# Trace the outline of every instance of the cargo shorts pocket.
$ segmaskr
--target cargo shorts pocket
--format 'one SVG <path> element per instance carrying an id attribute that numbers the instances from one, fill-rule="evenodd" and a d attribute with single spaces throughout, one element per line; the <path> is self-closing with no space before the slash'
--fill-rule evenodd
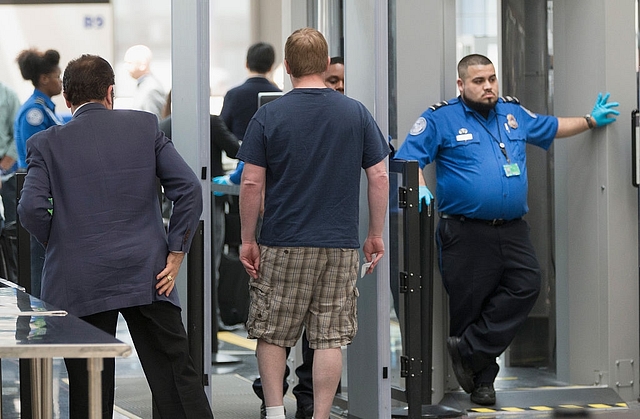
<path id="1" fill-rule="evenodd" d="M 351 293 L 347 297 L 344 313 L 344 319 L 346 327 L 344 332 L 346 336 L 350 339 L 354 338 L 357 332 L 358 327 L 357 320 L 357 300 L 359 296 L 359 291 L 357 287 L 354 287 Z"/>
<path id="2" fill-rule="evenodd" d="M 269 318 L 270 298 L 272 288 L 268 285 L 251 279 L 249 286 L 250 302 L 249 313 L 247 323 L 247 331 L 251 337 L 259 338 L 265 333 Z"/>

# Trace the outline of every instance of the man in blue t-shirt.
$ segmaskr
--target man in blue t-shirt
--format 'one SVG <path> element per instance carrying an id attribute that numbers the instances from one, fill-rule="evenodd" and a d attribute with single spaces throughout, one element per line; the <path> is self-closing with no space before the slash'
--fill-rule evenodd
<path id="1" fill-rule="evenodd" d="M 617 103 L 607 103 L 609 95 L 599 95 L 592 112 L 582 117 L 561 118 L 535 114 L 523 107 L 515 98 L 498 96 L 498 83 L 493 63 L 485 56 L 473 54 L 463 58 L 458 65 L 458 81 L 459 97 L 430 107 L 418 118 L 395 157 L 404 160 L 417 160 L 421 169 L 435 160 L 437 176 L 436 194 L 440 221 L 436 236 L 443 282 L 449 296 L 450 318 L 450 334 L 447 344 L 456 378 L 473 402 L 482 405 L 493 405 L 496 401 L 494 381 L 499 369 L 496 359 L 509 345 L 536 302 L 540 289 L 540 269 L 529 235 L 529 225 L 522 218 L 527 212 L 527 190 L 526 143 L 548 149 L 555 137 L 568 137 L 615 121 Z M 432 197 L 420 175 L 420 203 L 425 197 L 427 204 Z"/>
<path id="2" fill-rule="evenodd" d="M 298 378 L 298 382 L 293 391 L 297 404 L 296 419 L 311 419 L 313 412 L 313 395 L 312 380 L 313 354 L 314 350 L 309 348 L 309 344 L 305 333 L 303 333 L 302 340 L 302 362 L 296 369 L 296 374 Z M 343 58 L 339 56 L 331 57 L 329 68 L 325 74 L 325 86 L 344 94 L 344 62 Z M 233 172 L 227 175 L 217 177 L 213 179 L 214 183 L 229 185 L 235 185 L 239 184 L 244 166 L 244 162 L 241 161 Z M 265 407 L 261 381 L 260 376 L 254 380 L 253 389 L 262 401 L 261 410 L 261 419 L 266 418 L 266 411 Z M 289 386 L 287 380 L 289 372 L 288 367 L 285 372 L 283 390 L 285 394 Z M 289 354 L 289 350 L 287 350 L 287 357 Z"/>
<path id="3" fill-rule="evenodd" d="M 237 157 L 245 162 L 240 191 L 242 238 L 241 260 L 250 276 L 251 307 L 247 324 L 248 337 L 258 339 L 257 356 L 264 390 L 267 419 L 284 419 L 282 383 L 286 363 L 285 348 L 294 346 L 305 326 L 310 346 L 314 350 L 314 418 L 328 418 L 342 369 L 341 346 L 351 343 L 357 329 L 356 306 L 359 238 L 358 233 L 360 176 L 363 168 L 368 179 L 369 229 L 363 248 L 364 257 L 372 263 L 367 272 L 371 272 L 384 253 L 382 234 L 388 198 L 388 179 L 385 160 L 390 151 L 386 141 L 369 112 L 362 104 L 324 86 L 324 74 L 329 66 L 328 49 L 325 38 L 316 29 L 304 28 L 294 32 L 285 43 L 285 65 L 294 89 L 280 98 L 260 108 L 250 122 Z M 255 237 L 257 221 L 262 209 L 264 191 L 263 221 L 258 244 Z"/>

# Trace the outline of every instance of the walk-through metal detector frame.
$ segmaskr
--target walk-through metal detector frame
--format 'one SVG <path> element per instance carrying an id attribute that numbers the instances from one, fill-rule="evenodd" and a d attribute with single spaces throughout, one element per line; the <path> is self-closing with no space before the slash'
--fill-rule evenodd
<path id="1" fill-rule="evenodd" d="M 392 387 L 392 399 L 406 402 L 407 406 L 392 411 L 392 418 L 447 418 L 462 417 L 462 412 L 443 405 L 432 405 L 433 286 L 434 222 L 435 217 L 433 201 L 428 204 L 422 201 L 423 211 L 420 211 L 419 198 L 419 162 L 391 159 L 389 165 L 389 174 L 399 174 L 397 190 L 390 189 L 390 194 L 397 193 L 397 206 L 389 211 L 402 211 L 402 223 L 390 222 L 390 236 L 402 241 L 403 270 L 394 272 L 399 263 L 391 263 L 390 277 L 398 276 L 399 292 L 404 297 L 404 313 L 403 354 L 401 358 L 401 377 L 405 377 L 405 389 Z M 394 205 L 396 201 L 395 196 L 391 195 L 390 202 Z M 392 251 L 390 258 L 399 256 Z"/>
<path id="2" fill-rule="evenodd" d="M 632 185 L 637 188 L 640 186 L 640 109 L 633 109 L 631 113 L 631 133 L 632 145 L 631 143 L 632 151 Z M 638 265 L 639 279 L 640 277 L 640 246 L 638 246 Z M 640 210 L 638 216 L 638 237 L 640 242 Z M 638 206 L 640 209 L 640 190 L 638 190 Z M 640 394 L 636 400 L 640 401 Z"/>

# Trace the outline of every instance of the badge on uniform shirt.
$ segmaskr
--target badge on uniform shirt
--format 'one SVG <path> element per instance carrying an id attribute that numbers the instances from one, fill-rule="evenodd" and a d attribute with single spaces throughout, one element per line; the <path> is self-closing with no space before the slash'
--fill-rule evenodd
<path id="1" fill-rule="evenodd" d="M 463 141 L 468 141 L 473 140 L 473 136 L 471 133 L 470 134 L 466 128 L 460 128 L 458 132 L 458 135 L 456 135 L 456 141 L 460 142 Z"/>
<path id="2" fill-rule="evenodd" d="M 26 116 L 26 120 L 30 125 L 34 126 L 38 126 L 42 124 L 44 120 L 44 115 L 40 109 L 38 108 L 32 108 L 27 112 Z"/>
<path id="3" fill-rule="evenodd" d="M 512 114 L 508 114 L 507 117 L 507 122 L 509 127 L 513 129 L 517 129 L 518 127 L 518 123 L 514 115 Z"/>
<path id="4" fill-rule="evenodd" d="M 503 165 L 503 168 L 507 177 L 518 176 L 521 174 L 520 168 L 519 167 L 517 163 L 512 163 L 514 164 L 507 164 Z"/>
<path id="5" fill-rule="evenodd" d="M 409 133 L 412 135 L 418 135 L 422 133 L 426 129 L 427 123 L 426 119 L 425 118 L 421 116 L 416 121 L 412 127 Z"/>

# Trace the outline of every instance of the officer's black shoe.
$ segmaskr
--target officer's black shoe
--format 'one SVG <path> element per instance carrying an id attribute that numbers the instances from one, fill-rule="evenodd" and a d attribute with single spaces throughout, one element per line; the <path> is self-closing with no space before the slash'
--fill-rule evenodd
<path id="1" fill-rule="evenodd" d="M 313 406 L 307 406 L 305 407 L 299 407 L 295 415 L 295 419 L 312 419 L 313 417 Z"/>
<path id="2" fill-rule="evenodd" d="M 470 397 L 471 401 L 479 405 L 488 406 L 495 405 L 496 401 L 496 395 L 495 390 L 493 384 L 480 384 L 472 392 Z"/>
<path id="3" fill-rule="evenodd" d="M 459 349 L 460 338 L 458 337 L 452 336 L 447 338 L 447 348 L 451 358 L 453 370 L 458 382 L 465 392 L 472 393 L 475 387 L 474 382 L 474 375 L 472 370 L 467 366 L 464 363 L 461 355 Z"/>

